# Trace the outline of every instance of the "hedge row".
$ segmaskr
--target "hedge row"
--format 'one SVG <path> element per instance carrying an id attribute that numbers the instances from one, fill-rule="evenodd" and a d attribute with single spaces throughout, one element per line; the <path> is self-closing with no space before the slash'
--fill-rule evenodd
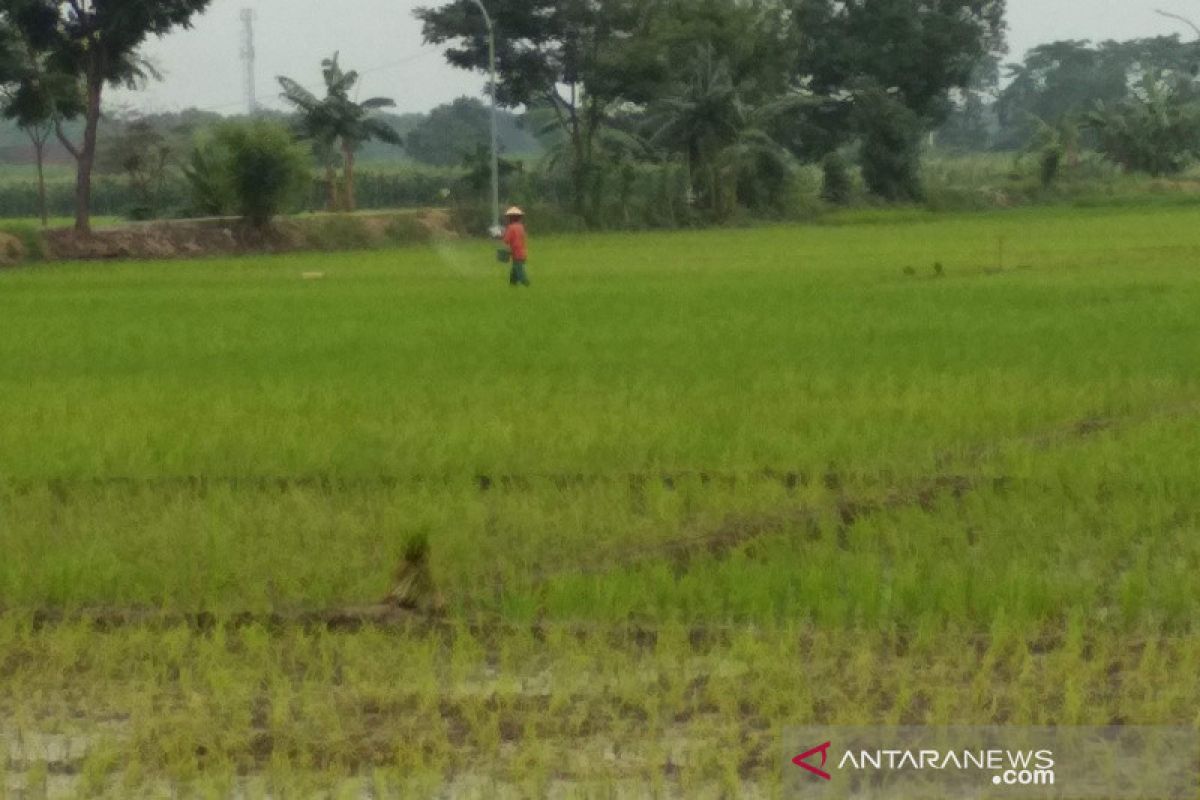
<path id="1" fill-rule="evenodd" d="M 356 175 L 356 192 L 358 207 L 365 210 L 427 207 L 445 204 L 448 190 L 456 184 L 457 176 L 453 173 L 409 173 L 381 174 L 368 172 Z M 134 218 L 177 218 L 191 216 L 189 188 L 181 178 L 175 178 L 166 182 L 156 203 L 148 203 L 131 189 L 126 181 L 101 176 L 93 185 L 92 209 L 95 215 Z M 0 181 L 0 218 L 32 218 L 38 215 L 37 187 L 35 182 L 26 180 Z M 68 217 L 74 214 L 74 183 L 55 181 L 47 184 L 47 206 L 51 217 Z M 328 191 L 323 178 L 315 178 L 304 208 L 298 211 L 325 210 Z"/>

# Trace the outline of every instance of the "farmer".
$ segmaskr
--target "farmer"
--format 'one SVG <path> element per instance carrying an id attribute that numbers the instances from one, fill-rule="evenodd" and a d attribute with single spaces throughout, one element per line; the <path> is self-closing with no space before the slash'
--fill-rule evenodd
<path id="1" fill-rule="evenodd" d="M 512 265 L 510 276 L 510 284 L 514 287 L 518 285 L 529 286 L 530 282 L 526 274 L 527 248 L 526 232 L 523 224 L 524 212 L 519 208 L 514 206 L 506 212 L 506 227 L 502 237 L 502 242 L 507 245 L 511 253 Z"/>

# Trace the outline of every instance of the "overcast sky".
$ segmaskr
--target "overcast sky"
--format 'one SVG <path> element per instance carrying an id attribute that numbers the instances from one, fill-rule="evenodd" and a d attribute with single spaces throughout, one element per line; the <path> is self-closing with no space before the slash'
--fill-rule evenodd
<path id="1" fill-rule="evenodd" d="M 423 46 L 419 25 L 411 13 L 418 5 L 439 3 L 404 0 L 215 0 L 193 28 L 150 43 L 145 50 L 165 73 L 165 80 L 135 95 L 114 92 L 110 100 L 151 112 L 197 107 L 231 114 L 245 107 L 244 70 L 241 60 L 241 9 L 251 7 L 256 13 L 257 89 L 261 103 L 277 106 L 276 75 L 287 75 L 314 89 L 320 84 L 319 61 L 339 49 L 344 65 L 363 72 L 362 96 L 383 95 L 395 98 L 401 111 L 424 111 L 463 94 L 480 94 L 483 84 L 482 78 L 447 67 L 438 50 Z M 1187 31 L 1178 24 L 1153 14 L 1156 7 L 1200 16 L 1200 0 L 1009 0 L 1010 45 L 1014 56 L 1039 43 L 1060 39 L 1119 39 Z"/>

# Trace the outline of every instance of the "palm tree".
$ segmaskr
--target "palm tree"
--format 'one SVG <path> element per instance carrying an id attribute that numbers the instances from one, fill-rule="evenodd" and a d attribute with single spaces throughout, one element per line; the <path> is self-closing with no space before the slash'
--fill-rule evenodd
<path id="1" fill-rule="evenodd" d="M 719 216 L 729 212 L 737 200 L 739 178 L 748 170 L 766 170 L 785 175 L 791 164 L 789 154 L 766 132 L 773 118 L 812 101 L 803 95 L 788 95 L 757 106 L 744 101 L 746 89 L 735 81 L 728 62 L 716 59 L 710 46 L 701 49 L 693 63 L 690 76 L 674 95 L 658 101 L 649 111 L 650 144 L 683 154 L 696 201 Z"/>
<path id="2" fill-rule="evenodd" d="M 360 146 L 371 140 L 378 140 L 398 146 L 402 146 L 402 137 L 386 122 L 373 114 L 380 109 L 394 107 L 395 103 L 391 98 L 375 97 L 359 103 L 352 99 L 351 93 L 361 76 L 355 71 L 344 72 L 339 64 L 339 56 L 336 52 L 331 58 L 322 61 L 322 70 L 326 91 L 325 98 L 319 98 L 292 79 L 281 76 L 277 78 L 283 89 L 282 98 L 297 109 L 301 115 L 300 127 L 303 136 L 312 141 L 315 153 L 325 166 L 332 206 L 351 210 L 355 209 L 355 185 L 354 178 L 355 156 Z M 338 148 L 342 152 L 344 195 L 339 201 L 334 175 L 333 155 Z"/>
<path id="3" fill-rule="evenodd" d="M 691 180 L 692 190 L 699 202 L 716 211 L 718 200 L 717 155 L 736 140 L 743 125 L 743 111 L 728 63 L 715 60 L 712 48 L 702 48 L 692 66 L 691 75 L 674 96 L 663 98 L 649 111 L 650 143 L 683 153 Z"/>

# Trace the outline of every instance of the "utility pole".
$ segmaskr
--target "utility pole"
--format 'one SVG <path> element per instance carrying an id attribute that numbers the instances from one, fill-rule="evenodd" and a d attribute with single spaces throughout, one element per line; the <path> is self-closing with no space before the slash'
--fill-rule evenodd
<path id="1" fill-rule="evenodd" d="M 499 160 L 497 90 L 496 43 L 493 20 L 481 0 L 472 0 L 483 15 L 487 31 L 489 52 L 490 89 L 491 101 L 491 165 L 493 220 L 492 232 L 493 236 L 500 236 L 501 224 L 499 190 Z"/>
<path id="2" fill-rule="evenodd" d="M 241 53 L 241 57 L 245 66 L 245 89 L 248 114 L 253 115 L 258 112 L 258 107 L 256 95 L 256 75 L 255 64 L 256 56 L 254 26 L 255 12 L 249 8 L 244 8 L 241 12 L 241 18 L 243 25 L 243 47 Z"/>

